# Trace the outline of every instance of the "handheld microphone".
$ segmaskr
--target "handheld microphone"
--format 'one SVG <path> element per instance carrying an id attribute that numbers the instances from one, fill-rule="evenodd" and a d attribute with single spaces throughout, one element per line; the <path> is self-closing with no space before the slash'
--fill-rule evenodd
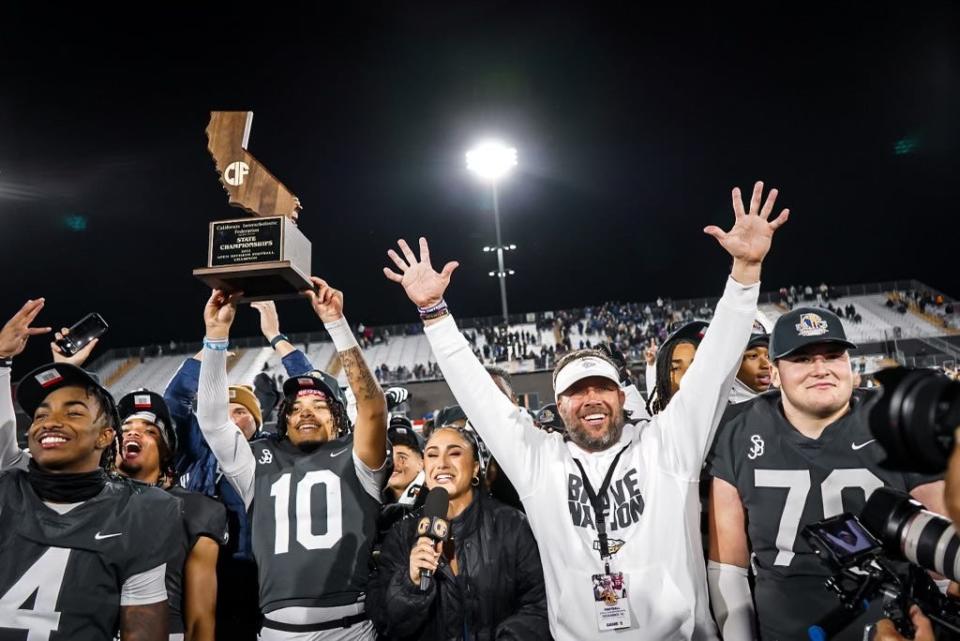
<path id="1" fill-rule="evenodd" d="M 424 503 L 423 516 L 419 519 L 417 527 L 417 538 L 428 537 L 435 542 L 446 541 L 449 535 L 449 524 L 446 518 L 449 506 L 449 495 L 446 489 L 442 487 L 437 487 L 429 491 Z M 428 590 L 434 573 L 428 569 L 422 569 L 420 573 L 420 591 L 424 592 Z"/>

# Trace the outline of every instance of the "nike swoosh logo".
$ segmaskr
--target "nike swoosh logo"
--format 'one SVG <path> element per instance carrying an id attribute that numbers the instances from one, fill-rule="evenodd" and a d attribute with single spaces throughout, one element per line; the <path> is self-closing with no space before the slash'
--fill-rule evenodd
<path id="1" fill-rule="evenodd" d="M 336 457 L 345 452 L 349 450 L 350 448 L 348 447 L 334 453 L 331 453 L 331 458 Z"/>
<path id="2" fill-rule="evenodd" d="M 95 540 L 101 540 L 114 537 L 120 536 L 123 534 L 121 533 L 116 533 L 103 535 L 98 531 L 95 535 Z"/>
<path id="3" fill-rule="evenodd" d="M 858 450 L 876 441 L 876 439 L 872 439 L 868 441 L 861 444 L 852 443 L 851 446 L 853 450 Z"/>

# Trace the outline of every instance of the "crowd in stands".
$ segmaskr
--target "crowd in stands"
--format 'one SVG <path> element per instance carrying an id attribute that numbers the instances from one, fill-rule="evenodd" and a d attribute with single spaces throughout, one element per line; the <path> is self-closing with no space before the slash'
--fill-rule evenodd
<path id="1" fill-rule="evenodd" d="M 942 474 L 891 471 L 868 425 L 869 393 L 857 386 L 865 366 L 840 319 L 858 316 L 853 305 L 833 306 L 828 286 L 784 289 L 785 312 L 768 329 L 758 308 L 762 264 L 790 211 L 773 216 L 777 192 L 757 183 L 748 207 L 733 189 L 734 222 L 728 232 L 714 225 L 704 229 L 733 260 L 717 305 L 609 303 L 541 317 L 530 330 L 488 325 L 461 331 L 444 298 L 458 263 L 435 269 L 424 237 L 417 253 L 401 239 L 383 275 L 404 290 L 436 361 L 413 369 L 369 365 L 362 347 L 388 341 L 390 332 L 347 323 L 343 293 L 316 276 L 306 298 L 333 345 L 346 389 L 284 335 L 273 302 L 255 302 L 263 337 L 283 363 L 282 385 L 266 366 L 248 385 L 229 385 L 227 375 L 232 328 L 242 293 L 214 290 L 203 308 L 203 349 L 183 362 L 164 390 L 137 389 L 117 400 L 84 366 L 98 339 L 67 349 L 59 343 L 70 330 L 54 333 L 49 363 L 27 373 L 13 391 L 12 366 L 30 338 L 52 331 L 38 324 L 45 300 L 29 300 L 0 330 L 0 629 L 20 631 L 25 638 L 142 641 L 439 641 L 656 639 L 745 641 L 801 638 L 830 616 L 832 640 L 863 639 L 865 625 L 876 626 L 878 641 L 901 641 L 880 598 L 850 611 L 826 586 L 835 571 L 796 535 L 832 512 L 860 512 L 871 493 L 885 487 L 944 515 L 948 510 Z M 533 414 L 520 404 L 509 373 L 493 364 L 522 358 L 553 367 L 554 401 Z M 410 390 L 380 384 L 434 376 L 444 380 L 458 403 L 435 413 L 421 431 L 403 411 Z M 645 361 L 654 380 L 645 398 L 629 371 L 628 354 Z M 17 447 L 14 400 L 28 417 L 27 449 Z M 918 641 L 933 639 L 931 624 L 921 611 L 910 612 Z M 923 572 L 928 591 L 939 587 Z"/>

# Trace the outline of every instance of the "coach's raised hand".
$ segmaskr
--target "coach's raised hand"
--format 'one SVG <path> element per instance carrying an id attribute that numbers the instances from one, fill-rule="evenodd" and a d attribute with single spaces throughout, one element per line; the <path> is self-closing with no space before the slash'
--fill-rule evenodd
<path id="1" fill-rule="evenodd" d="M 383 271 L 387 278 L 402 285 L 407 295 L 419 308 L 424 309 L 436 306 L 443 300 L 443 295 L 449 284 L 453 272 L 460 264 L 455 261 L 447 262 L 440 273 L 436 272 L 431 264 L 428 243 L 422 236 L 419 240 L 420 256 L 419 260 L 406 242 L 402 239 L 397 242 L 403 257 L 402 259 L 392 248 L 387 254 L 399 270 L 400 274 L 386 267 Z"/>
<path id="2" fill-rule="evenodd" d="M 735 223 L 730 231 L 725 232 L 720 228 L 712 225 L 705 228 L 704 232 L 714 237 L 734 259 L 732 275 L 735 280 L 744 285 L 750 285 L 759 281 L 761 264 L 769 250 L 774 232 L 789 219 L 789 210 L 784 208 L 774 220 L 769 220 L 779 191 L 772 188 L 761 208 L 763 189 L 763 183 L 759 181 L 755 184 L 749 207 L 749 211 L 745 214 L 740 188 L 733 188 L 732 195 Z"/>
<path id="3" fill-rule="evenodd" d="M 204 313 L 204 318 L 206 329 L 206 338 L 214 340 L 225 339 L 229 337 L 229 332 L 236 313 L 236 301 L 242 295 L 242 291 L 229 294 L 219 289 L 214 289 L 205 306 Z"/>

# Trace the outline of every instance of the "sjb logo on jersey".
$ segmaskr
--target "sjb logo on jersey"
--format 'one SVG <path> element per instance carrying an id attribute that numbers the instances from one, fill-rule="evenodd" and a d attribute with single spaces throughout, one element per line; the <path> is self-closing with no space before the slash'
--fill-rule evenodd
<path id="1" fill-rule="evenodd" d="M 754 434 L 750 439 L 753 444 L 749 450 L 747 455 L 750 460 L 756 459 L 764 454 L 764 441 L 758 434 Z"/>
<path id="2" fill-rule="evenodd" d="M 271 451 L 267 448 L 263 448 L 261 457 L 257 460 L 261 464 L 267 464 L 271 463 L 273 459 Z"/>
<path id="3" fill-rule="evenodd" d="M 795 325 L 798 335 L 806 337 L 811 336 L 820 336 L 828 333 L 828 323 L 821 317 L 817 314 L 813 313 L 805 313 L 800 316 L 800 322 Z"/>

